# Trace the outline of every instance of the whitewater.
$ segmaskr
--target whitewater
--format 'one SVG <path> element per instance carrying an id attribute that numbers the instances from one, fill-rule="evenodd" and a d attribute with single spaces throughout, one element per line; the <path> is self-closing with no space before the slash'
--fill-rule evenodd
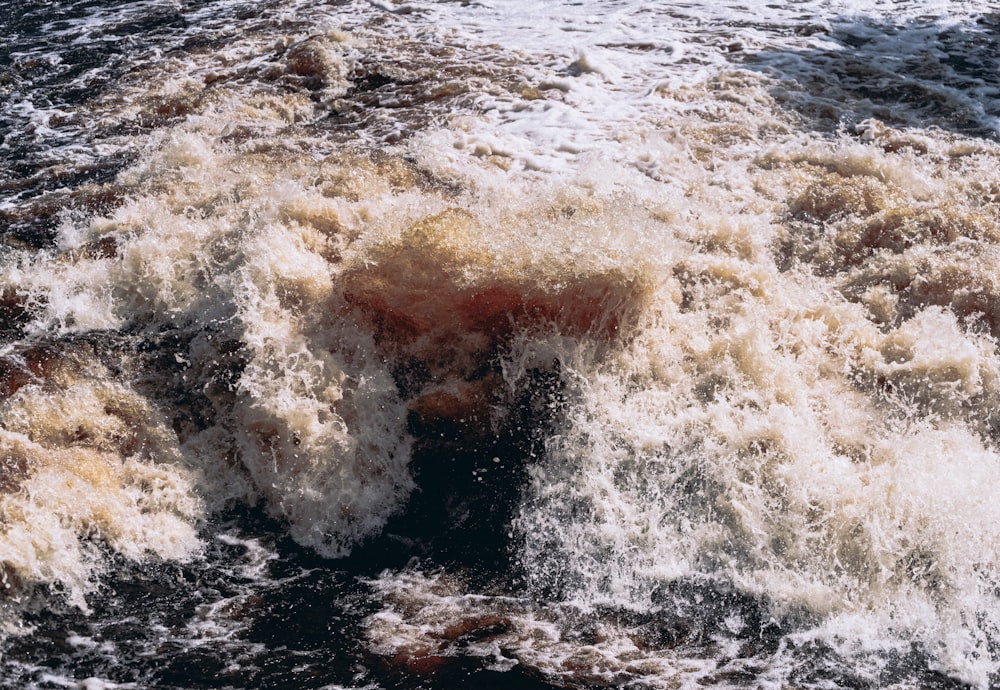
<path id="1" fill-rule="evenodd" d="M 1000 685 L 1000 14 L 977 2 L 803 0 L 794 2 L 432 1 L 59 0 L 0 4 L 0 622 L 0 688 L 992 688 Z"/>

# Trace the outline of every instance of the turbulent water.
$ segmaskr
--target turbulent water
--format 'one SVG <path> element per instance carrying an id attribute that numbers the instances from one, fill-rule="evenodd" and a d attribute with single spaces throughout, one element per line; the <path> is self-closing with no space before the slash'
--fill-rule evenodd
<path id="1" fill-rule="evenodd" d="M 494 0 L 439 1 L 11 0 L 0 2 L 0 688 L 984 688 L 1000 686 L 1000 15 L 981 2 L 801 0 L 784 3 Z"/>

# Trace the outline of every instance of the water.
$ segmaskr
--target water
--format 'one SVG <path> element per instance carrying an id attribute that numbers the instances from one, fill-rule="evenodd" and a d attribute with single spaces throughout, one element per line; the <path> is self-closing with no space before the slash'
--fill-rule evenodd
<path id="1" fill-rule="evenodd" d="M 995 268 L 1000 250 L 1000 16 L 975 2 L 632 3 L 428 2 L 54 2 L 4 5 L 0 78 L 0 687 L 21 688 L 510 688 L 985 688 L 1000 685 L 1000 511 L 993 496 L 1000 481 L 1000 289 Z"/>

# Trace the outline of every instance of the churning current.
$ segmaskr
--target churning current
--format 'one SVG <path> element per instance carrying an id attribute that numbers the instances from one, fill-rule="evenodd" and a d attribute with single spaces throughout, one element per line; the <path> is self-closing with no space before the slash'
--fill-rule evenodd
<path id="1" fill-rule="evenodd" d="M 986 688 L 1000 686 L 1000 18 L 982 2 L 804 0 L 781 2 L 215 0 L 3 2 L 0 18 L 0 688 L 865 688 Z"/>

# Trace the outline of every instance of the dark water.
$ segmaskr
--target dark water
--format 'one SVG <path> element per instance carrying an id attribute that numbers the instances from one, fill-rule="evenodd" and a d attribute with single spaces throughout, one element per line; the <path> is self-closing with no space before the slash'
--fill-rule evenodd
<path id="1" fill-rule="evenodd" d="M 340 564 L 318 558 L 281 536 L 281 527 L 258 515 L 247 515 L 213 527 L 204 559 L 185 566 L 158 564 L 140 566 L 111 558 L 112 571 L 90 601 L 94 613 L 87 615 L 70 610 L 42 610 L 24 617 L 34 633 L 8 641 L 5 647 L 2 688 L 86 686 L 87 678 L 102 679 L 96 687 L 177 688 L 396 687 L 463 687 L 472 682 L 478 687 L 554 687 L 532 672 L 496 672 L 460 655 L 436 668 L 414 672 L 401 661 L 369 651 L 363 644 L 362 620 L 379 608 L 364 578 L 374 576 L 386 560 L 364 555 Z"/>
<path id="2" fill-rule="evenodd" d="M 126 73 L 164 51 L 183 49 L 189 15 L 212 4 L 189 4 L 185 9 L 154 3 L 106 3 L 100 2 L 54 3 L 6 3 L 0 25 L 5 39 L 0 48 L 0 92 L 3 96 L 0 118 L 2 165 L 0 192 L 4 200 L 5 241 L 41 246 L 53 239 L 54 216 L 63 206 L 63 199 L 45 204 L 46 193 L 69 190 L 84 183 L 108 181 L 134 157 L 128 147 L 112 146 L 112 151 L 103 155 L 99 148 L 117 133 L 97 126 L 78 110 L 107 92 Z"/>
<path id="3" fill-rule="evenodd" d="M 601 682 L 582 671 L 558 683 L 526 665 L 499 671 L 464 647 L 507 632 L 512 623 L 501 616 L 485 615 L 455 621 L 446 656 L 412 659 L 371 650 L 365 643 L 364 620 L 379 611 L 379 594 L 370 584 L 384 567 L 398 568 L 405 557 L 411 570 L 457 569 L 453 559 L 412 556 L 415 544 L 405 536 L 390 534 L 361 549 L 356 556 L 338 563 L 319 558 L 282 536 L 283 528 L 255 512 L 213 525 L 204 557 L 189 565 L 136 564 L 109 556 L 110 572 L 89 600 L 93 613 L 47 607 L 24 616 L 33 632 L 9 639 L 4 647 L 2 688 L 116 687 L 139 688 L 321 688 L 326 687 L 459 688 L 657 687 L 626 675 Z M 770 616 L 764 605 L 715 582 L 676 582 L 660 594 L 662 604 L 647 612 L 604 610 L 600 615 L 636 629 L 651 647 L 684 648 L 687 654 L 709 658 L 720 655 L 720 642 L 739 639 L 739 652 L 701 682 L 710 686 L 747 687 L 769 686 L 767 661 L 783 651 L 781 623 Z M 920 651 L 870 660 L 880 668 L 877 676 L 839 658 L 835 650 L 819 642 L 794 649 L 800 667 L 787 681 L 813 687 L 867 688 L 914 684 L 927 688 L 961 688 L 966 686 L 926 667 L 928 658 Z M 478 590 L 500 596 L 518 591 L 515 583 L 494 570 L 489 583 Z M 726 621 L 737 614 L 750 624 L 750 636 L 733 637 Z M 585 617 L 572 622 L 579 645 L 597 633 Z M 417 510 L 405 518 L 413 521 L 421 516 Z"/>

